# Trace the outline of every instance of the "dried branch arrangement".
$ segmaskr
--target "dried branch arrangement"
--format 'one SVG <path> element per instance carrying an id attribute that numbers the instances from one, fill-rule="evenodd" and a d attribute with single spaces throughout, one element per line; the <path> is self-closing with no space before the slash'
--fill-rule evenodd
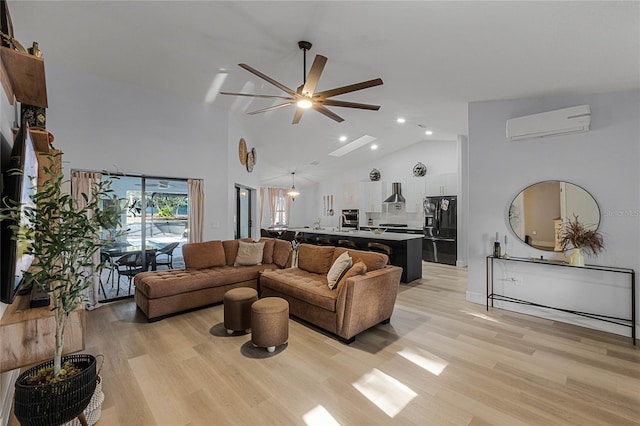
<path id="1" fill-rule="evenodd" d="M 597 256 L 604 248 L 603 236 L 595 230 L 588 228 L 578 220 L 578 216 L 574 214 L 574 219 L 565 221 L 562 225 L 559 231 L 559 237 L 562 250 L 566 250 L 570 248 L 579 248 L 587 254 Z"/>

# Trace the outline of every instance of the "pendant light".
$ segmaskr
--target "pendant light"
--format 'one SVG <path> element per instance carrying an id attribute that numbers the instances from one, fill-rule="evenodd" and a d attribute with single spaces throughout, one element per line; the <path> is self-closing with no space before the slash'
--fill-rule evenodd
<path id="1" fill-rule="evenodd" d="M 295 201 L 295 198 L 300 195 L 300 193 L 295 187 L 295 172 L 292 172 L 292 186 L 290 190 L 289 190 L 287 194 L 290 198 L 291 196 L 292 201 Z"/>

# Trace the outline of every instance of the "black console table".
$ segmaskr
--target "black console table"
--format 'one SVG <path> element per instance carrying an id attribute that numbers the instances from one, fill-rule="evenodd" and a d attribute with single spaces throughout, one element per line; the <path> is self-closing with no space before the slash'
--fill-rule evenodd
<path id="1" fill-rule="evenodd" d="M 487 256 L 486 261 L 487 274 L 486 283 L 486 308 L 488 312 L 490 304 L 492 308 L 494 300 L 527 305 L 555 310 L 582 316 L 623 326 L 630 327 L 632 331 L 632 339 L 633 345 L 636 345 L 636 305 L 635 270 L 628 268 L 624 268 L 594 265 L 576 266 L 567 263 L 541 259 L 512 257 L 506 258 Z M 631 319 L 608 316 L 544 305 L 495 293 L 493 289 L 493 267 L 495 261 L 514 262 L 518 262 L 563 267 L 575 268 L 583 270 L 593 270 L 616 273 L 627 274 L 630 278 L 631 304 L 631 311 L 632 315 Z"/>

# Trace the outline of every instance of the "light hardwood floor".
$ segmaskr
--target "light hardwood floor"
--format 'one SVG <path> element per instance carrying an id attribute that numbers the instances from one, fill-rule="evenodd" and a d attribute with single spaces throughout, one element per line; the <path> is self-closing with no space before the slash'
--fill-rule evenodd
<path id="1" fill-rule="evenodd" d="M 222 328 L 223 310 L 222 304 L 147 324 L 132 300 L 120 301 L 87 314 L 87 352 L 106 355 L 102 374 L 106 397 L 99 425 L 300 425 L 304 424 L 379 425 L 469 425 L 640 424 L 640 351 L 624 337 L 496 309 L 486 312 L 483 306 L 465 302 L 466 270 L 424 263 L 422 280 L 402 285 L 391 322 L 362 333 L 353 344 L 348 346 L 292 319 L 288 345 L 271 354 L 251 346 L 249 335 L 227 336 Z"/>

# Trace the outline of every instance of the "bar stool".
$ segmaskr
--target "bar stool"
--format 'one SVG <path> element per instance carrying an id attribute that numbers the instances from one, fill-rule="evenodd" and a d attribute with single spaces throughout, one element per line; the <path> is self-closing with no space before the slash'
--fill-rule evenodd
<path id="1" fill-rule="evenodd" d="M 338 246 L 351 249 L 358 250 L 360 249 L 358 245 L 354 242 L 350 240 L 346 240 L 343 239 L 339 240 L 338 241 Z"/>
<path id="2" fill-rule="evenodd" d="M 334 245 L 328 238 L 322 237 L 317 237 L 316 240 L 316 244 L 319 245 L 326 246 L 330 246 Z"/>
<path id="3" fill-rule="evenodd" d="M 389 246 L 381 243 L 374 242 L 370 242 L 369 244 L 368 242 L 367 248 L 371 251 L 372 251 L 385 254 L 390 258 L 393 253 L 393 249 Z"/>

